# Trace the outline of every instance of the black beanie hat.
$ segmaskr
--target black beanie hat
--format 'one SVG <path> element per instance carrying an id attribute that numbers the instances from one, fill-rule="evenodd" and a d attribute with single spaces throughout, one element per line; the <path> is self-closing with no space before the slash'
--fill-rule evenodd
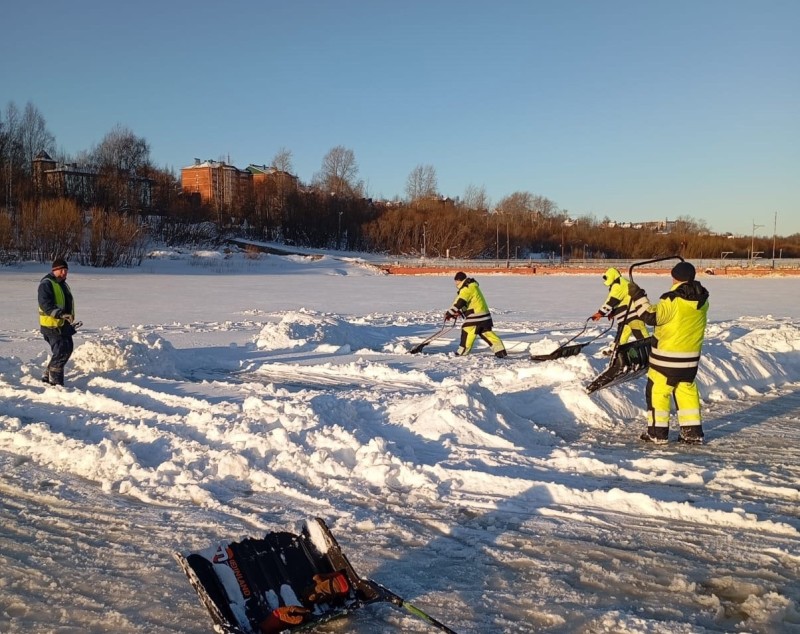
<path id="1" fill-rule="evenodd" d="M 53 270 L 62 269 L 60 268 L 69 269 L 68 264 L 65 259 L 59 257 L 53 261 L 51 269 Z"/>
<path id="2" fill-rule="evenodd" d="M 463 272 L 457 272 L 454 277 L 455 282 L 456 281 L 462 281 L 466 279 L 467 275 Z"/>
<path id="3" fill-rule="evenodd" d="M 695 267 L 690 262 L 681 261 L 673 267 L 671 274 L 674 279 L 681 282 L 685 282 L 694 281 L 696 273 Z"/>

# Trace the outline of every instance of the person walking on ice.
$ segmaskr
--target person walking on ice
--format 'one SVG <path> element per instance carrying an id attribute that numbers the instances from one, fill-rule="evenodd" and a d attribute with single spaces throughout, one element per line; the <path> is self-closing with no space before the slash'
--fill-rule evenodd
<path id="1" fill-rule="evenodd" d="M 444 315 L 445 322 L 463 315 L 464 321 L 462 325 L 460 344 L 455 354 L 462 356 L 467 355 L 473 347 L 476 337 L 483 339 L 492 349 L 496 357 L 503 358 L 507 356 L 507 352 L 501 339 L 493 331 L 493 323 L 489 307 L 477 281 L 469 277 L 463 272 L 457 272 L 454 278 L 457 289 L 457 295 L 452 305 Z"/>

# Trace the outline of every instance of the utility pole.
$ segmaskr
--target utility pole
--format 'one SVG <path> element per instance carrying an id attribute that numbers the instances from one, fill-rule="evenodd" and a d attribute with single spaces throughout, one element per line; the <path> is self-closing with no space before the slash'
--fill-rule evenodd
<path id="1" fill-rule="evenodd" d="M 754 240 L 755 230 L 758 228 L 763 228 L 765 225 L 756 224 L 753 220 L 753 227 L 751 241 L 751 248 L 750 253 L 751 267 L 754 259 Z"/>
<path id="2" fill-rule="evenodd" d="M 775 212 L 774 217 L 773 239 L 772 260 L 772 268 L 775 269 L 775 262 L 776 240 L 777 218 L 777 212 Z"/>
<path id="3" fill-rule="evenodd" d="M 510 263 L 510 253 L 509 230 L 509 223 L 507 219 L 506 226 L 506 238 L 507 266 L 508 267 Z"/>

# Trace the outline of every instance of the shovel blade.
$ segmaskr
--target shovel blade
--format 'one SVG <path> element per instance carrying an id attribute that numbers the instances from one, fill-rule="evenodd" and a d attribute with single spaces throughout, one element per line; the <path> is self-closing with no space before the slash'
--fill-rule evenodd
<path id="1" fill-rule="evenodd" d="M 577 344 L 573 344 L 560 347 L 548 354 L 533 354 L 529 357 L 534 361 L 544 361 L 570 357 L 579 354 L 582 349 L 588 343 L 581 343 Z"/>

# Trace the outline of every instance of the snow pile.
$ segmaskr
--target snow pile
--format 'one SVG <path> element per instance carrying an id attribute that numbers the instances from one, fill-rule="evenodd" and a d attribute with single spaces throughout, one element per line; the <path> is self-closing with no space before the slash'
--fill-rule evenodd
<path id="1" fill-rule="evenodd" d="M 262 350 L 277 350 L 290 348 L 307 347 L 323 351 L 346 353 L 352 350 L 369 349 L 378 349 L 385 341 L 386 334 L 381 332 L 379 328 L 366 325 L 349 323 L 338 316 L 310 311 L 303 310 L 284 314 L 278 323 L 264 326 L 255 341 L 256 347 Z"/>
<path id="2" fill-rule="evenodd" d="M 796 545 L 800 535 L 798 507 L 800 317 L 794 280 L 711 280 L 712 310 L 699 376 L 707 444 L 649 447 L 637 441 L 645 419 L 644 379 L 587 395 L 583 387 L 610 363 L 600 352 L 612 339 L 610 333 L 574 356 L 534 364 L 527 352 L 549 353 L 581 330 L 597 279 L 492 277 L 484 286 L 498 305 L 495 326 L 511 354 L 499 361 L 481 340 L 467 357 L 454 357 L 460 329 L 445 333 L 416 355 L 407 351 L 441 326 L 441 306 L 453 298 L 450 278 L 397 278 L 362 273 L 360 264 L 324 257 L 223 257 L 210 253 L 206 260 L 227 263 L 223 278 L 192 265 L 187 254 L 150 259 L 142 271 L 71 270 L 71 285 L 90 325 L 78 334 L 65 388 L 44 386 L 37 375 L 48 355 L 28 309 L 39 270 L 0 271 L 10 307 L 0 360 L 0 560 L 6 581 L 0 594 L 0 628 L 4 631 L 102 631 L 110 625 L 123 634 L 144 631 L 207 632 L 209 621 L 169 553 L 297 525 L 311 515 L 325 518 L 360 572 L 397 590 L 460 632 L 601 631 L 656 634 L 721 631 L 792 631 L 799 626 Z M 429 631 L 410 616 L 363 610 L 347 623 L 352 633 Z M 740 296 L 761 302 L 788 298 L 774 310 L 784 316 L 741 316 Z M 557 307 L 543 306 L 538 297 L 558 293 Z M 114 292 L 124 276 L 128 302 Z"/>
<path id="3" fill-rule="evenodd" d="M 126 371 L 136 373 L 144 373 L 163 378 L 181 378 L 182 374 L 178 369 L 175 348 L 167 341 L 153 333 L 135 331 L 128 337 L 104 337 L 97 340 L 90 340 L 76 347 L 72 359 L 76 370 L 88 375 L 118 371 Z"/>
<path id="4" fill-rule="evenodd" d="M 714 400 L 757 394 L 788 381 L 792 381 L 800 372 L 800 329 L 797 325 L 767 319 L 748 329 L 743 328 L 742 322 L 727 322 L 709 325 L 698 377 L 699 384 L 707 386 L 708 397 Z"/>

